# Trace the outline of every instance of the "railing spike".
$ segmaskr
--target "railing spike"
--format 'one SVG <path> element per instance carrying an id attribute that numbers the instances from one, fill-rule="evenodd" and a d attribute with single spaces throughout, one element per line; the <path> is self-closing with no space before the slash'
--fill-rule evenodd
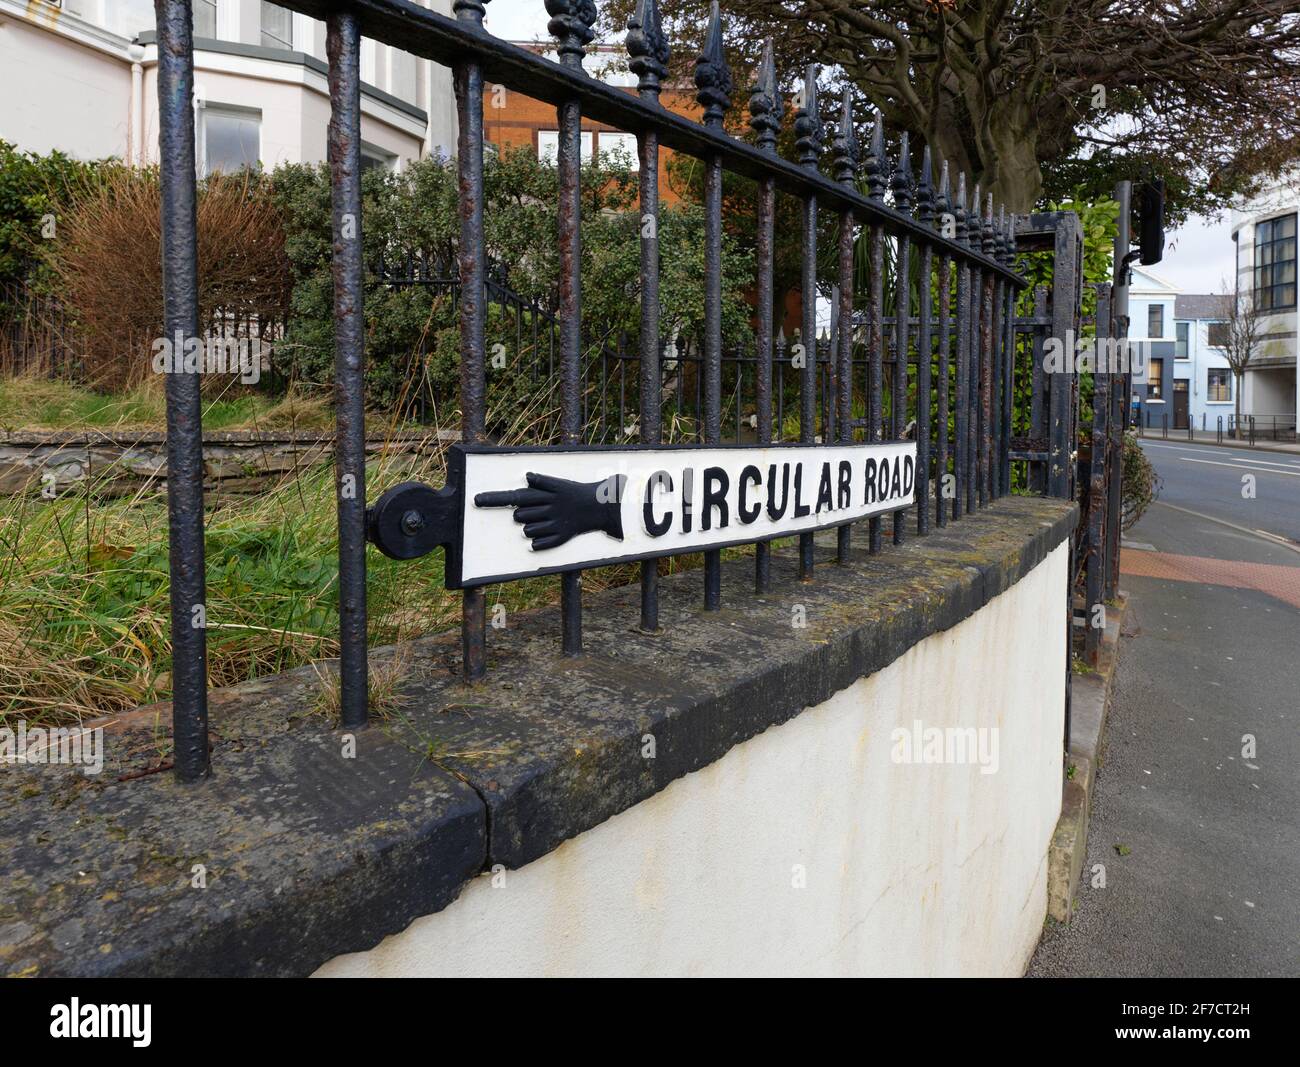
<path id="1" fill-rule="evenodd" d="M 887 162 L 884 150 L 884 141 L 883 118 L 881 112 L 877 111 L 870 142 L 870 146 L 864 161 L 864 168 L 867 178 L 869 199 L 882 202 L 887 184 Z"/>
<path id="2" fill-rule="evenodd" d="M 919 220 L 928 223 L 932 218 L 934 207 L 934 190 L 932 182 L 932 159 L 930 146 L 926 144 L 923 149 L 920 178 L 916 190 L 916 215 Z"/>
<path id="3" fill-rule="evenodd" d="M 551 17 L 547 25 L 548 32 L 558 41 L 557 50 L 561 65 L 579 71 L 583 71 L 582 62 L 585 56 L 585 46 L 592 41 L 594 35 L 592 28 L 598 16 L 594 0 L 545 0 L 545 9 Z"/>
<path id="4" fill-rule="evenodd" d="M 955 201 L 952 205 L 952 211 L 955 220 L 956 240 L 960 243 L 965 244 L 967 203 L 967 186 L 966 175 L 963 170 L 959 174 Z"/>
<path id="5" fill-rule="evenodd" d="M 712 127 L 721 126 L 723 118 L 731 104 L 732 76 L 726 63 L 723 45 L 720 13 L 717 0 L 713 0 L 708 30 L 703 50 L 697 59 L 694 78 L 697 89 L 696 99 L 704 109 L 703 120 L 705 126 Z"/>
<path id="6" fill-rule="evenodd" d="M 453 0 L 452 8 L 454 16 L 458 21 L 465 22 L 481 27 L 485 16 L 485 5 L 489 0 Z"/>
<path id="7" fill-rule="evenodd" d="M 843 92 L 840 122 L 833 143 L 833 152 L 835 176 L 837 180 L 849 185 L 855 180 L 859 149 L 853 122 L 851 89 L 846 86 Z"/>
<path id="8" fill-rule="evenodd" d="M 796 149 L 799 162 L 806 166 L 815 167 L 820 148 L 821 129 L 818 108 L 815 64 L 807 64 L 801 101 L 795 117 Z"/>
<path id="9" fill-rule="evenodd" d="M 912 174 L 910 156 L 909 134 L 905 131 L 901 134 L 899 159 L 892 176 L 891 185 L 897 210 L 910 214 L 912 198 Z"/>
<path id="10" fill-rule="evenodd" d="M 776 137 L 781 126 L 782 102 L 777 84 L 772 39 L 765 41 L 763 56 L 758 69 L 756 83 L 751 93 L 749 105 L 750 116 L 749 125 L 756 132 L 758 148 L 767 151 L 775 151 Z"/>
<path id="11" fill-rule="evenodd" d="M 638 0 L 635 12 L 629 20 L 625 45 L 630 57 L 630 70 L 638 76 L 638 89 L 643 96 L 648 95 L 657 99 L 661 89 L 661 81 L 666 76 L 671 50 L 663 31 L 658 0 Z"/>
<path id="12" fill-rule="evenodd" d="M 986 207 L 981 229 L 983 251 L 990 256 L 994 253 L 994 201 L 992 193 L 988 193 L 986 201 Z"/>
<path id="13" fill-rule="evenodd" d="M 936 213 L 940 216 L 948 214 L 951 210 L 951 194 L 949 165 L 947 160 L 943 159 L 941 163 L 941 169 L 939 185 L 935 205 Z M 942 229 L 943 220 L 939 218 L 940 225 Z"/>
<path id="14" fill-rule="evenodd" d="M 968 246 L 976 250 L 980 249 L 981 201 L 981 184 L 976 181 L 971 198 L 966 209 Z"/>

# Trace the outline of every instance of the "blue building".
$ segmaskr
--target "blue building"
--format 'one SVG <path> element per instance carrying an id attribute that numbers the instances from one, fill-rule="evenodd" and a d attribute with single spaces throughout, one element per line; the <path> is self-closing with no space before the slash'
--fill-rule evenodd
<path id="1" fill-rule="evenodd" d="M 1223 347 L 1226 336 L 1231 297 L 1215 294 L 1176 296 L 1174 313 L 1175 335 L 1175 357 L 1172 386 L 1175 391 L 1170 412 L 1170 429 L 1185 429 L 1188 421 L 1182 417 L 1180 394 L 1187 396 L 1187 415 L 1197 430 L 1214 430 L 1220 416 L 1226 429 L 1234 407 L 1236 383 Z"/>
<path id="2" fill-rule="evenodd" d="M 1196 430 L 1214 430 L 1221 414 L 1226 428 L 1233 406 L 1235 384 L 1223 347 L 1230 298 L 1213 294 L 1186 294 L 1145 267 L 1132 268 L 1129 337 L 1147 358 L 1146 375 L 1135 377 L 1133 386 L 1135 406 L 1144 427 L 1186 430 L 1191 422 Z"/>

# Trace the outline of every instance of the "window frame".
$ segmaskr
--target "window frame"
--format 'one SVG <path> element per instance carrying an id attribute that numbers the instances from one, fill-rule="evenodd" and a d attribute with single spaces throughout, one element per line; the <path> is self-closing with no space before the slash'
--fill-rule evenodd
<path id="1" fill-rule="evenodd" d="M 261 0 L 259 7 L 259 41 L 261 46 L 288 50 L 293 52 L 295 35 L 294 14 L 292 10 L 270 2 L 266 0 Z M 282 13 L 287 16 L 288 40 L 284 40 L 272 33 L 268 33 L 266 16 L 268 7 Z"/>
<path id="2" fill-rule="evenodd" d="M 1148 308 L 1147 338 L 1152 339 L 1164 339 L 1164 304 L 1159 302 L 1150 302 Z M 1153 331 L 1152 326 L 1153 315 L 1158 316 L 1157 328 Z"/>
<path id="3" fill-rule="evenodd" d="M 557 165 L 559 133 L 559 129 L 537 129 L 535 133 L 535 147 L 538 161 Z M 592 161 L 595 147 L 595 139 L 594 132 L 589 130 L 581 130 L 580 135 L 580 162 L 584 164 Z M 547 156 L 543 156 L 542 145 L 543 136 L 554 139 L 555 151 Z"/>
<path id="4" fill-rule="evenodd" d="M 1148 360 L 1147 379 L 1147 401 L 1161 402 L 1165 401 L 1164 388 L 1164 365 L 1165 361 L 1163 357 L 1152 357 Z M 1158 373 L 1152 372 L 1158 368 Z"/>
<path id="5" fill-rule="evenodd" d="M 262 165 L 263 134 L 262 127 L 263 116 L 260 109 L 217 103 L 205 102 L 199 109 L 199 119 L 196 125 L 196 164 L 200 179 L 211 176 L 214 172 L 208 159 L 208 124 L 214 116 L 252 121 L 255 125 L 257 133 L 257 148 L 256 157 L 251 167 L 260 169 Z M 223 171 L 220 173 L 238 173 L 238 171 Z"/>
<path id="6" fill-rule="evenodd" d="M 220 5 L 218 0 L 196 0 L 192 3 L 193 37 L 216 39 L 218 35 L 218 31 L 220 15 L 219 11 Z M 211 10 L 212 22 L 211 34 L 199 30 L 199 18 L 198 9 Z"/>
<path id="7" fill-rule="evenodd" d="M 630 151 L 626 154 L 630 156 L 629 171 L 635 170 L 639 162 L 639 147 L 636 134 L 624 131 L 600 131 L 597 143 L 597 151 L 602 158 L 602 166 L 607 161 L 603 158 L 608 151 L 612 157 L 620 145 L 627 151 L 630 143 Z M 605 145 L 607 140 L 612 143 L 608 150 Z"/>
<path id="8" fill-rule="evenodd" d="M 1300 235 L 1296 213 L 1292 212 L 1256 222 L 1254 229 L 1252 288 L 1255 305 L 1260 312 L 1274 312 L 1295 309 L 1297 305 L 1297 239 Z M 1291 268 L 1291 280 L 1277 281 L 1276 272 L 1289 264 Z M 1290 243 L 1290 255 L 1286 258 L 1276 258 L 1279 246 L 1284 247 Z M 1290 224 L 1290 233 L 1277 236 L 1274 231 L 1286 223 Z"/>
<path id="9" fill-rule="evenodd" d="M 399 168 L 399 155 L 363 141 L 360 150 L 362 172 L 371 167 L 381 167 L 389 173 L 396 173 Z"/>
<path id="10" fill-rule="evenodd" d="M 1232 392 L 1234 375 L 1229 367 L 1207 367 L 1206 372 L 1206 403 L 1232 403 Z M 1212 378 L 1222 375 L 1222 392 L 1226 395 L 1215 397 L 1216 388 L 1212 382 Z"/>
<path id="11" fill-rule="evenodd" d="M 1191 321 L 1187 320 L 1175 320 L 1175 358 L 1185 360 L 1190 358 Z"/>

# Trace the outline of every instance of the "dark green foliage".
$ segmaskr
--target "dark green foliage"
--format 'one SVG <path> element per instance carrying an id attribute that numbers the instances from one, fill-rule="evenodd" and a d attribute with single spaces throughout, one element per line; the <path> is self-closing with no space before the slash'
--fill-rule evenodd
<path id="1" fill-rule="evenodd" d="M 94 179 L 98 164 L 80 162 L 57 151 L 45 156 L 20 151 L 13 145 L 0 138 L 0 285 L 38 280 L 40 272 L 39 246 L 47 237 L 43 236 L 43 219 L 53 215 L 54 232 L 57 232 L 58 212 L 76 188 Z"/>

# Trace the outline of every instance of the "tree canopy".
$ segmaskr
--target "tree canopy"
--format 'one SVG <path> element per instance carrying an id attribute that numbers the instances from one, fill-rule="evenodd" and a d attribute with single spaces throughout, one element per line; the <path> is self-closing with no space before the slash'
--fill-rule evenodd
<path id="1" fill-rule="evenodd" d="M 1159 174 L 1168 182 L 1171 222 L 1191 211 L 1211 213 L 1300 155 L 1300 13 L 1294 0 L 777 0 L 729 0 L 725 5 L 726 41 L 736 83 L 732 117 L 738 124 L 764 39 L 772 37 L 784 83 L 789 86 L 807 61 L 816 60 L 833 78 L 845 78 L 895 128 L 923 138 L 957 171 L 964 170 L 1013 210 L 1028 210 L 1043 199 L 1106 195 L 1117 178 Z M 707 23 L 710 0 L 680 0 L 664 13 L 675 77 L 688 81 Z M 608 34 L 621 36 L 635 0 L 613 0 L 604 8 Z"/>

